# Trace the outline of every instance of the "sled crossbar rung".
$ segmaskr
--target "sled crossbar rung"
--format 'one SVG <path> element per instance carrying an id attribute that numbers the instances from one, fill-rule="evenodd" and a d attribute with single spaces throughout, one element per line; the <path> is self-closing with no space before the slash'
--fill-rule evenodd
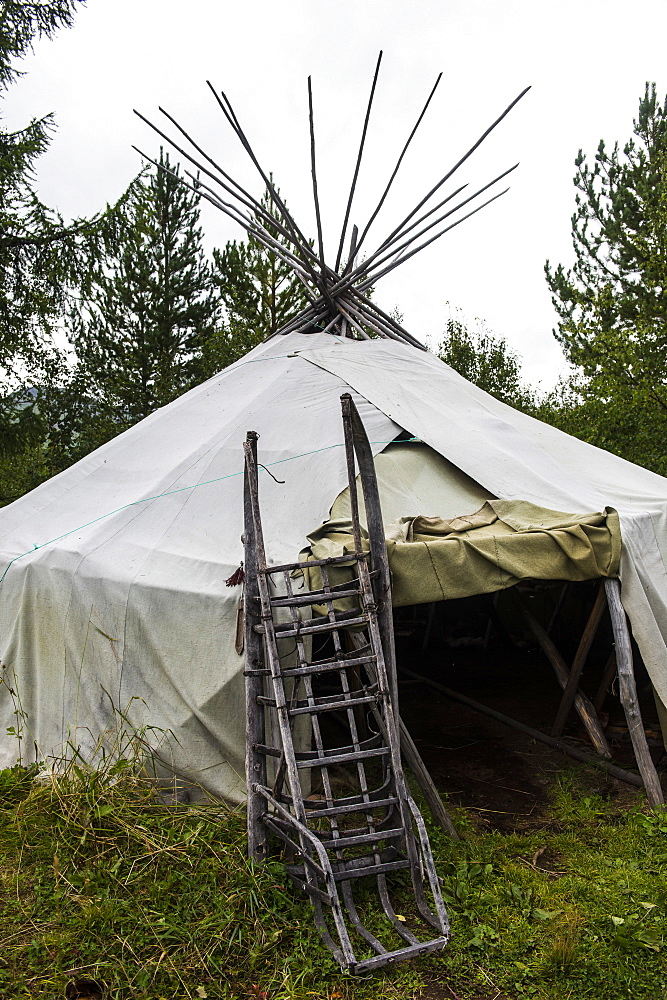
<path id="1" fill-rule="evenodd" d="M 310 560 L 273 566 L 266 566 L 258 569 L 258 572 L 266 576 L 270 576 L 277 573 L 293 573 L 315 567 L 338 565 L 344 565 L 353 566 L 356 562 L 367 559 L 369 554 L 361 552 L 317 560 Z"/>
<path id="2" fill-rule="evenodd" d="M 293 707 L 289 707 L 288 711 L 291 716 L 321 713 L 343 709 L 351 708 L 362 704 L 377 703 L 378 699 L 376 694 L 353 698 L 324 702 L 319 702 L 313 705 L 309 705 Z M 275 700 L 262 697 L 259 701 L 263 704 L 275 707 Z"/>
<path id="3" fill-rule="evenodd" d="M 322 847 L 335 852 L 356 847 L 365 847 L 385 841 L 397 840 L 405 835 L 403 827 L 387 828 L 387 829 L 368 832 L 368 830 L 358 830 L 349 831 L 347 836 L 333 839 L 321 839 Z M 272 824 L 286 835 L 296 832 L 289 821 L 277 816 L 270 817 Z M 387 847 L 376 851 L 372 857 L 373 862 L 379 862 L 381 853 L 392 852 L 393 857 L 397 853 L 395 847 Z M 345 859 L 345 867 L 355 867 L 355 858 Z M 368 863 L 369 854 L 361 856 L 362 863 Z M 334 866 L 341 864 L 342 858 L 333 862 Z M 310 864 L 311 859 L 306 859 Z"/>
<path id="4" fill-rule="evenodd" d="M 395 828 L 384 831 L 379 831 L 372 833 L 365 833 L 362 835 L 352 836 L 322 841 L 323 846 L 328 849 L 337 850 L 379 842 L 386 840 L 397 839 L 405 834 L 403 828 Z"/>
<path id="5" fill-rule="evenodd" d="M 304 667 L 292 668 L 284 668 L 282 671 L 282 677 L 292 677 L 313 675 L 321 673 L 344 670 L 350 667 L 359 666 L 369 663 L 375 663 L 375 656 L 363 656 L 346 659 L 333 659 L 317 662 Z M 271 671 L 264 671 L 268 675 Z"/>
<path id="6" fill-rule="evenodd" d="M 359 588 L 352 588 L 348 587 L 347 589 L 310 592 L 293 596 L 288 598 L 272 598 L 271 605 L 273 608 L 284 607 L 295 607 L 313 605 L 321 605 L 328 602 L 337 601 L 351 597 L 359 597 L 360 593 Z"/>
<path id="7" fill-rule="evenodd" d="M 375 810 L 396 805 L 399 801 L 395 796 L 382 799 L 343 806 L 331 807 L 326 807 L 322 809 L 314 809 L 308 799 L 305 803 L 309 814 L 314 819 L 324 818 L 329 816 L 344 815 L 356 812 L 366 812 L 370 813 Z"/>
<path id="8" fill-rule="evenodd" d="M 394 800 L 387 792 L 388 783 L 356 795 L 336 798 L 337 805 L 345 809 L 354 811 L 356 806 L 361 810 L 367 806 L 374 809 L 374 804 L 382 805 Z M 313 805 L 325 807 L 326 800 L 323 796 L 316 800 L 309 796 L 303 800 L 306 808 L 310 810 Z M 282 793 L 277 800 L 284 806 L 291 807 L 294 803 L 289 795 Z M 257 786 L 258 790 L 270 798 L 272 797 L 269 789 Z M 395 801 L 399 801 L 397 797 Z"/>
<path id="9" fill-rule="evenodd" d="M 361 750 L 365 751 L 384 746 L 382 734 L 377 731 L 367 739 L 361 741 L 320 750 L 295 752 L 295 759 L 300 760 L 314 760 L 324 757 L 329 757 L 341 755 L 347 756 L 353 753 Z"/>
<path id="10" fill-rule="evenodd" d="M 367 972 L 371 972 L 388 964 L 393 964 L 408 958 L 413 958 L 428 954 L 444 948 L 449 940 L 447 936 L 442 936 L 431 941 L 392 951 L 384 952 L 356 963 L 350 970 L 355 975 L 362 975 Z"/>
<path id="11" fill-rule="evenodd" d="M 304 635 L 332 633 L 346 627 L 368 624 L 368 619 L 364 614 L 358 615 L 340 616 L 334 621 L 325 620 L 321 623 L 313 624 L 306 622 L 300 622 L 296 624 L 288 623 L 281 623 L 274 625 L 274 632 L 277 639 L 292 638 Z M 263 634 L 267 631 L 265 625 L 255 625 L 255 631 L 259 634 Z"/>
<path id="12" fill-rule="evenodd" d="M 394 850 L 378 852 L 378 853 L 345 860 L 332 862 L 332 877 L 335 882 L 342 882 L 365 877 L 370 875 L 385 874 L 410 868 L 410 861 L 404 857 L 397 857 Z M 294 879 L 304 879 L 304 868 L 300 865 L 287 866 L 287 873 Z M 392 860 L 382 860 L 382 853 L 391 853 Z M 306 861 L 309 868 L 313 867 L 311 859 L 301 857 L 300 861 Z"/>
<path id="13" fill-rule="evenodd" d="M 353 763 L 359 761 L 368 760 L 389 755 L 391 751 L 386 747 L 378 747 L 374 749 L 362 751 L 329 756 L 315 757 L 295 761 L 298 768 L 310 768 L 325 767 L 345 763 Z"/>
<path id="14" fill-rule="evenodd" d="M 385 874 L 401 870 L 409 869 L 411 865 L 410 861 L 406 859 L 377 864 L 363 865 L 351 868 L 347 868 L 342 871 L 334 870 L 333 877 L 336 882 L 347 881 L 353 879 L 361 878 L 372 875 Z"/>
<path id="15" fill-rule="evenodd" d="M 352 708 L 359 705 L 377 703 L 380 692 L 376 692 L 365 696 L 361 696 L 339 700 L 335 700 L 319 703 L 310 707 L 299 707 L 289 710 L 291 715 L 320 713 L 344 709 Z"/>
<path id="16" fill-rule="evenodd" d="M 294 758 L 298 765 L 306 767 L 320 763 L 335 762 L 339 760 L 350 760 L 354 753 L 360 752 L 369 758 L 379 750 L 385 753 L 389 750 L 379 744 L 379 734 L 355 747 L 354 745 L 325 751 L 307 751 L 295 753 Z M 276 758 L 282 758 L 285 754 L 279 747 L 258 743 L 253 745 L 253 749 L 264 755 Z"/>

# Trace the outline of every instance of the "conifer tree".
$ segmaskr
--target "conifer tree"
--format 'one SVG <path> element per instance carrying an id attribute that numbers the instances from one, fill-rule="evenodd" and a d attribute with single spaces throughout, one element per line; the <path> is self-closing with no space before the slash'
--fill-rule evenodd
<path id="1" fill-rule="evenodd" d="M 575 261 L 571 270 L 546 264 L 546 277 L 561 320 L 555 334 L 570 361 L 580 369 L 576 384 L 582 406 L 582 436 L 663 473 L 667 472 L 666 451 L 655 446 L 667 433 L 667 98 L 662 105 L 657 99 L 655 85 L 646 84 L 631 139 L 621 148 L 617 142 L 610 151 L 601 140 L 591 164 L 581 150 L 575 162 L 576 209 L 571 222 Z"/>
<path id="2" fill-rule="evenodd" d="M 52 114 L 32 121 L 17 133 L 0 129 L 0 458 L 16 452 L 41 436 L 44 424 L 33 404 L 36 396 L 33 388 L 58 366 L 59 357 L 51 339 L 52 330 L 61 318 L 71 285 L 85 282 L 90 258 L 114 241 L 116 213 L 111 210 L 96 218 L 65 223 L 59 214 L 47 208 L 38 197 L 33 186 L 36 160 L 47 149 L 54 123 Z M 58 28 L 71 26 L 76 9 L 84 0 L 52 0 L 48 2 L 27 2 L 23 0 L 2 0 L 0 7 L 0 100 L 5 100 L 8 89 L 21 73 L 14 63 L 29 51 L 34 40 L 41 36 L 52 37 Z"/>
<path id="3" fill-rule="evenodd" d="M 202 349 L 220 324 L 219 298 L 213 286 L 210 267 L 203 252 L 198 197 L 177 179 L 178 171 L 161 152 L 159 169 L 140 174 L 129 188 L 117 251 L 100 258 L 72 315 L 70 337 L 78 359 L 78 366 L 69 386 L 58 395 L 66 413 L 54 429 L 63 462 L 99 444 L 179 396 L 202 379 Z"/>
<path id="4" fill-rule="evenodd" d="M 221 250 L 214 250 L 214 281 L 219 291 L 224 311 L 223 323 L 207 347 L 207 363 L 212 374 L 237 360 L 284 324 L 292 315 L 296 315 L 306 304 L 304 288 L 292 269 L 257 240 L 250 236 L 247 242 L 231 241 Z M 261 204 L 265 212 L 276 217 L 276 210 L 268 190 L 262 198 Z M 275 239 L 283 245 L 288 245 L 278 230 L 267 227 Z"/>

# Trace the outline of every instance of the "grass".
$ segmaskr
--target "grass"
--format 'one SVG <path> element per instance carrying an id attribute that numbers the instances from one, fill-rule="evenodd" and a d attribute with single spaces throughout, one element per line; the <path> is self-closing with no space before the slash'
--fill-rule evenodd
<path id="1" fill-rule="evenodd" d="M 99 773 L 75 764 L 61 778 L 40 779 L 33 769 L 14 768 L 0 773 L 0 998 L 62 998 L 69 980 L 89 977 L 105 984 L 105 997 L 117 1000 L 171 1000 L 175 998 L 254 998 L 258 1000 L 448 998 L 452 1000 L 573 1000 L 617 998 L 667 999 L 667 814 L 648 814 L 639 804 L 628 810 L 578 789 L 576 771 L 564 771 L 556 787 L 549 822 L 537 828 L 511 834 L 479 829 L 461 813 L 457 818 L 465 839 L 455 844 L 433 829 L 430 833 L 453 924 L 453 940 L 445 953 L 396 967 L 365 981 L 343 976 L 316 933 L 307 902 L 288 886 L 280 863 L 254 866 L 245 858 L 244 813 L 220 807 L 163 806 L 131 761 L 118 760 Z"/>

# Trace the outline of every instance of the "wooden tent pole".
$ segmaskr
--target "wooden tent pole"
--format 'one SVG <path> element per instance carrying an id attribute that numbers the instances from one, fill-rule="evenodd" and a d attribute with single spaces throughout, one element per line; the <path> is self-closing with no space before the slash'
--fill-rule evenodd
<path id="1" fill-rule="evenodd" d="M 553 668 L 559 683 L 564 690 L 567 686 L 569 675 L 567 665 L 543 627 L 532 614 L 514 587 L 513 589 L 514 597 L 535 637 Z M 611 759 L 612 754 L 593 705 L 584 693 L 576 692 L 574 699 L 574 706 L 596 750 L 600 756 Z"/>
<path id="2" fill-rule="evenodd" d="M 653 807 L 664 804 L 664 797 L 659 777 L 649 751 L 638 701 L 634 673 L 631 643 L 627 620 L 620 596 L 620 583 L 618 579 L 605 579 L 604 583 L 612 622 L 619 682 L 619 695 L 626 717 L 628 728 L 639 770 L 642 777 L 649 804 Z"/>
<path id="3" fill-rule="evenodd" d="M 370 116 L 373 101 L 383 53 L 381 49 L 378 57 L 368 103 L 354 172 L 344 218 L 334 270 L 338 273 L 341 261 L 346 233 L 363 153 Z M 355 255 L 351 252 L 346 263 L 352 270 L 355 265 Z M 356 246 L 359 231 L 355 225 L 356 234 L 353 238 L 353 242 Z"/>
<path id="4" fill-rule="evenodd" d="M 551 732 L 551 736 L 558 737 L 562 735 L 576 695 L 579 690 L 579 684 L 589 652 L 606 607 L 605 591 L 602 583 L 600 583 L 593 607 L 583 632 L 573 660 L 569 675 Z"/>

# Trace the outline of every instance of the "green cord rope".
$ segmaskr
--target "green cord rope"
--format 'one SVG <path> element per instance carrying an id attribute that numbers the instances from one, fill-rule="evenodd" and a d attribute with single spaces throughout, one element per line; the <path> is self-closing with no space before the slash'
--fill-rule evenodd
<path id="1" fill-rule="evenodd" d="M 149 497 L 132 501 L 59 535 L 39 545 L 34 544 L 32 548 L 10 560 L 0 578 L 0 584 L 2 584 L 11 566 L 17 561 L 32 553 L 103 520 L 131 507 L 208 485 L 216 483 L 243 475 L 241 471 L 188 486 L 182 487 Z M 272 462 L 266 468 L 271 467 L 336 448 L 345 447 L 342 442 Z M 418 438 L 413 437 L 397 442 L 395 438 L 391 441 L 379 441 L 369 442 L 373 444 L 412 443 L 420 442 Z"/>
<path id="2" fill-rule="evenodd" d="M 39 545 L 34 544 L 32 549 L 14 557 L 7 565 L 0 579 L 0 585 L 3 583 L 9 569 L 17 561 L 34 552 L 39 550 L 87 527 L 133 506 L 176 494 L 184 491 L 191 490 L 242 475 L 242 471 L 189 486 L 180 488 L 150 497 L 133 501 L 100 516 Z M 285 355 L 273 355 L 239 362 L 235 367 L 240 367 L 246 364 L 277 359 L 282 359 L 301 356 L 298 352 Z M 301 458 L 337 447 L 343 447 L 342 443 L 318 449 L 277 461 L 269 465 L 275 465 Z M 420 440 L 416 438 L 409 438 L 399 443 L 411 443 Z M 333 334 L 329 334 L 339 343 L 343 343 L 342 339 Z M 395 441 L 386 442 L 370 442 L 374 444 L 391 444 Z M 313 323 L 311 325 L 325 329 L 321 324 Z"/>

